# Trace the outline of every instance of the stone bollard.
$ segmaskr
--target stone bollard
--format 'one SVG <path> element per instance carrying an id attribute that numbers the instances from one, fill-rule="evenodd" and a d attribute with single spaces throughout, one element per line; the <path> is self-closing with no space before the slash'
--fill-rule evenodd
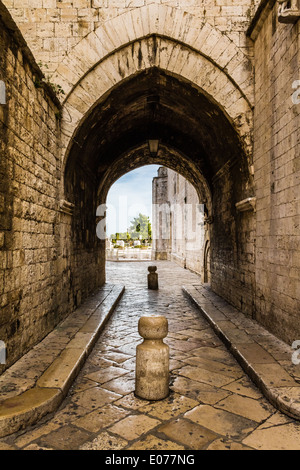
<path id="1" fill-rule="evenodd" d="M 158 274 L 155 272 L 157 271 L 157 267 L 155 266 L 149 266 L 148 269 L 149 272 L 148 277 L 148 289 L 153 290 L 158 290 Z"/>
<path id="2" fill-rule="evenodd" d="M 136 355 L 136 386 L 135 395 L 140 398 L 151 401 L 155 401 L 162 400 L 169 395 L 169 346 L 162 341 L 168 335 L 168 322 L 166 318 L 162 316 L 146 316 L 140 318 L 138 326 L 139 334 L 144 338 L 144 342 L 137 346 Z"/>

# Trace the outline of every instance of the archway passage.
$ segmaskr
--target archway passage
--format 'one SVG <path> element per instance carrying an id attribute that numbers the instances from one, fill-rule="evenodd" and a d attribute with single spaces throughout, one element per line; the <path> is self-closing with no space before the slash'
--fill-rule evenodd
<path id="1" fill-rule="evenodd" d="M 105 242 L 96 237 L 96 211 L 99 204 L 105 203 L 108 190 L 115 181 L 127 172 L 146 164 L 159 164 L 177 171 L 193 184 L 199 195 L 200 203 L 206 204 L 207 222 L 210 226 L 212 287 L 219 293 L 236 305 L 240 301 L 234 296 L 240 284 L 247 293 L 247 303 L 241 302 L 246 309 L 251 306 L 252 278 L 245 282 L 244 270 L 253 271 L 246 259 L 242 259 L 243 248 L 251 223 L 243 223 L 236 211 L 235 203 L 253 195 L 253 191 L 248 158 L 236 126 L 217 102 L 190 82 L 156 67 L 152 67 L 123 80 L 93 106 L 85 116 L 73 137 L 65 167 L 65 198 L 75 206 L 70 227 L 72 235 L 69 262 L 73 289 L 80 289 L 80 296 L 84 296 L 105 280 Z M 154 155 L 150 155 L 147 143 L 150 138 L 159 140 L 159 152 Z"/>

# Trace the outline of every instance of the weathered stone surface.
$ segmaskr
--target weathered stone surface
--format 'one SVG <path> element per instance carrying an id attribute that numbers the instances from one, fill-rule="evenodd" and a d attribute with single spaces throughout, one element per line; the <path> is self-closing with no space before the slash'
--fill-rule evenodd
<path id="1" fill-rule="evenodd" d="M 5 81 L 7 96 L 6 104 L 0 104 L 0 139 L 1 143 L 0 180 L 0 339 L 5 342 L 7 349 L 7 360 L 5 365 L 0 365 L 0 372 L 13 363 L 48 333 L 63 317 L 65 310 L 58 302 L 60 294 L 57 288 L 61 274 L 57 261 L 59 246 L 58 240 L 54 227 L 58 220 L 56 204 L 59 188 L 59 172 L 60 167 L 57 143 L 57 116 L 59 103 L 54 94 L 47 85 L 42 83 L 42 74 L 18 29 L 1 2 L 1 24 L 0 45 L 1 49 L 0 70 L 0 78 Z"/>
<path id="2" fill-rule="evenodd" d="M 1 389 L 0 416 L 0 436 L 8 435 L 36 422 L 45 415 L 57 409 L 74 380 L 96 341 L 124 291 L 123 286 L 106 286 L 73 313 L 71 323 L 68 318 L 64 321 L 38 345 L 2 375 L 0 383 Z M 82 333 L 83 328 L 102 306 L 102 317 L 94 326 L 94 332 Z M 100 400 L 111 398 L 109 393 L 104 393 Z M 95 385 L 96 377 L 90 379 L 91 384 Z M 111 394 L 114 398 L 120 395 Z M 128 373 L 124 369 L 122 373 Z"/>
<path id="3" fill-rule="evenodd" d="M 91 355 L 58 411 L 34 426 L 6 438 L 0 438 L 0 449 L 8 448 L 32 450 L 44 449 L 67 450 L 87 449 L 102 450 L 209 450 L 298 449 L 300 423 L 274 409 L 266 400 L 216 336 L 199 312 L 182 294 L 182 282 L 193 285 L 197 283 L 198 276 L 170 262 L 157 262 L 159 271 L 163 274 L 161 284 L 162 296 L 157 296 L 157 292 L 148 291 L 145 276 L 148 264 L 124 263 L 120 266 L 113 263 L 108 263 L 108 280 L 126 283 L 126 292 L 110 322 L 104 330 Z M 133 351 L 123 363 L 112 362 L 114 354 L 119 361 L 122 349 L 128 345 L 128 339 L 137 338 L 136 312 L 141 298 L 146 298 L 143 306 L 146 311 L 159 312 L 164 309 L 169 321 L 170 333 L 168 338 L 172 355 L 177 358 L 177 369 L 172 371 L 171 392 L 167 399 L 157 402 L 150 402 L 136 398 L 133 390 L 121 389 L 119 395 L 110 391 L 111 380 L 102 384 L 101 372 L 109 378 L 127 371 L 128 379 L 134 379 L 135 364 Z M 200 361 L 192 365 L 197 369 L 210 371 L 223 377 L 227 375 L 232 380 L 229 384 L 217 387 L 192 379 L 185 378 L 179 373 L 188 365 L 192 357 Z M 190 339 L 196 340 L 193 333 L 209 332 L 211 337 L 210 346 L 198 337 L 198 348 L 193 350 L 193 355 L 177 351 L 179 341 L 184 344 Z M 297 402 L 298 394 L 289 387 L 284 387 L 284 395 Z M 213 300 L 225 311 L 227 306 L 215 295 Z M 275 337 L 273 343 L 269 340 L 269 346 L 279 347 Z M 207 289 L 202 289 L 210 295 L 214 295 Z M 95 302 L 93 298 L 88 304 Z M 285 401 L 288 406 L 292 403 Z"/>
<path id="4" fill-rule="evenodd" d="M 62 400 L 62 395 L 60 391 L 54 388 L 43 388 L 35 387 L 16 397 L 5 400 L 0 403 L 0 435 L 3 436 L 10 434 L 32 424 L 42 418 L 44 415 L 53 411 L 58 407 Z"/>
<path id="5" fill-rule="evenodd" d="M 255 87 L 256 97 L 254 132 L 255 149 L 254 154 L 255 179 L 257 203 L 257 225 L 255 251 L 255 271 L 256 287 L 255 308 L 257 320 L 282 338 L 290 345 L 300 337 L 299 308 L 300 304 L 299 285 L 299 193 L 299 142 L 297 130 L 299 126 L 299 100 L 297 99 L 300 87 L 297 81 L 299 77 L 299 21 L 295 26 L 279 24 L 274 17 L 277 12 L 278 4 L 266 10 L 264 22 L 258 24 L 251 35 L 256 38 L 254 51 L 256 75 Z M 283 44 L 289 44 L 286 49 Z"/>
<path id="6" fill-rule="evenodd" d="M 201 274 L 204 282 L 208 281 L 211 275 L 210 270 L 210 258 L 209 249 L 210 243 L 209 224 L 204 224 L 205 220 L 205 208 L 204 204 L 200 204 L 199 195 L 194 186 L 178 173 L 168 168 L 161 167 L 158 171 L 158 175 L 153 180 L 152 186 L 153 202 L 153 259 L 168 259 L 175 262 L 181 266 Z"/>
<path id="7" fill-rule="evenodd" d="M 245 318 L 237 312 L 233 313 L 237 327 L 234 326 L 234 334 L 227 334 L 232 330 L 231 321 L 215 318 L 215 312 L 210 313 L 209 304 L 219 304 L 225 316 L 232 317 L 232 310 L 230 306 L 224 306 L 222 300 L 217 301 L 209 291 L 205 292 L 204 288 L 195 288 L 188 289 L 184 287 L 183 291 L 198 308 L 209 322 L 218 336 L 224 341 L 230 352 L 234 355 L 253 381 L 275 407 L 293 418 L 300 419 L 299 406 L 300 386 L 298 382 L 298 376 L 288 362 L 281 362 L 282 356 L 287 357 L 287 345 L 266 331 L 264 335 L 257 332 L 261 327 L 256 328 L 256 322 Z M 186 367 L 181 369 L 181 373 L 187 377 L 194 377 L 197 381 L 197 372 L 194 367 Z M 213 383 L 215 373 L 208 375 L 201 369 L 200 380 Z M 229 381 L 224 388 L 231 389 Z M 231 375 L 224 369 L 225 377 Z M 191 363 L 198 363 L 195 358 Z M 224 378 L 217 376 L 218 381 Z M 292 348 L 289 353 L 291 359 Z M 249 322 L 253 325 L 251 329 Z M 199 362 L 203 364 L 201 358 Z M 252 397 L 246 393 L 247 396 Z"/>

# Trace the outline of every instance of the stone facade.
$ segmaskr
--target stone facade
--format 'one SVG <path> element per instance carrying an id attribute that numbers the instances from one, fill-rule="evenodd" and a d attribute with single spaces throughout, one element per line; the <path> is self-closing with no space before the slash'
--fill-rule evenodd
<path id="1" fill-rule="evenodd" d="M 142 165 L 156 163 L 179 173 L 191 183 L 205 209 L 209 239 L 199 256 L 210 268 L 203 273 L 203 281 L 210 275 L 211 288 L 244 313 L 254 318 L 288 342 L 300 338 L 299 303 L 299 110 L 299 22 L 295 16 L 290 23 L 283 23 L 275 0 L 128 1 L 94 0 L 5 0 L 1 4 L 1 40 L 0 79 L 5 85 L 5 100 L 2 86 L 0 112 L 1 133 L 0 232 L 0 270 L 1 290 L 0 339 L 8 345 L 8 366 L 50 331 L 55 324 L 105 281 L 105 240 L 98 240 L 96 234 L 98 204 L 105 203 L 108 189 L 123 174 Z M 158 155 L 149 155 L 147 141 L 152 138 L 160 140 Z"/>
<path id="2" fill-rule="evenodd" d="M 104 273 L 91 268 L 85 258 L 83 266 L 80 251 L 74 252 L 72 245 L 73 236 L 70 211 L 70 205 L 61 200 L 62 166 L 59 153 L 59 144 L 61 105 L 52 88 L 44 79 L 41 71 L 8 11 L 0 4 L 1 25 L 0 30 L 0 78 L 5 85 L 5 101 L 0 107 L 0 143 L 1 147 L 0 176 L 0 337 L 6 346 L 6 364 L 0 365 L 0 372 L 10 365 L 44 337 L 97 286 L 104 282 Z M 80 268 L 79 280 L 74 279 L 71 272 Z M 90 278 L 85 284 L 84 277 Z M 97 258 L 97 253 L 90 257 Z"/>
<path id="3" fill-rule="evenodd" d="M 256 247 L 255 254 L 256 310 L 257 319 L 271 329 L 275 328 L 289 343 L 299 336 L 300 286 L 300 238 L 299 234 L 300 198 L 300 164 L 299 151 L 300 101 L 298 97 L 300 86 L 299 78 L 300 60 L 300 44 L 299 23 L 286 25 L 278 22 L 276 3 L 273 8 L 269 5 L 264 23 L 256 25 L 251 32 L 254 43 L 254 51 L 256 78 L 255 87 L 256 99 L 254 117 L 254 157 L 256 197 Z"/>
<path id="4" fill-rule="evenodd" d="M 238 47 L 247 48 L 247 43 L 245 35 L 245 28 L 254 12 L 259 0 L 245 0 L 241 1 L 231 0 L 178 0 L 133 0 L 48 0 L 4 0 L 3 3 L 7 6 L 38 61 L 42 63 L 45 72 L 53 73 L 65 57 L 80 41 L 98 28 L 107 25 L 110 20 L 118 17 L 122 18 L 129 11 L 134 21 L 138 12 L 144 7 L 162 5 L 171 12 L 170 7 L 179 7 L 182 11 L 186 11 L 195 17 L 200 24 L 206 22 L 226 34 Z M 118 34 L 119 30 L 115 30 L 113 34 Z"/>
<path id="5" fill-rule="evenodd" d="M 170 231 L 169 212 L 168 189 L 168 168 L 161 167 L 158 171 L 157 177 L 154 178 L 152 184 L 152 251 L 153 260 L 167 260 L 170 247 Z M 162 230 L 163 230 L 163 223 L 167 231 L 166 236 L 163 236 Z"/>

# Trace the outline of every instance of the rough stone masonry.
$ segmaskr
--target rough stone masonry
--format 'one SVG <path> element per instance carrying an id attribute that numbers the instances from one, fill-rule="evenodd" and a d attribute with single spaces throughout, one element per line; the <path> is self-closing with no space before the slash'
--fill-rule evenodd
<path id="1" fill-rule="evenodd" d="M 0 81 L 5 84 L 6 101 L 0 105 L 0 339 L 7 345 L 7 363 L 0 366 L 0 373 L 25 353 L 98 287 L 105 282 L 105 242 L 96 237 L 97 207 L 105 202 L 108 189 L 123 174 L 144 164 L 155 163 L 180 173 L 194 186 L 207 215 L 207 238 L 210 243 L 209 279 L 213 290 L 245 314 L 255 319 L 290 344 L 300 338 L 299 179 L 299 3 L 270 0 L 187 0 L 183 1 L 113 0 L 5 0 L 0 3 Z M 158 155 L 150 156 L 146 142 L 153 136 L 160 141 Z"/>

